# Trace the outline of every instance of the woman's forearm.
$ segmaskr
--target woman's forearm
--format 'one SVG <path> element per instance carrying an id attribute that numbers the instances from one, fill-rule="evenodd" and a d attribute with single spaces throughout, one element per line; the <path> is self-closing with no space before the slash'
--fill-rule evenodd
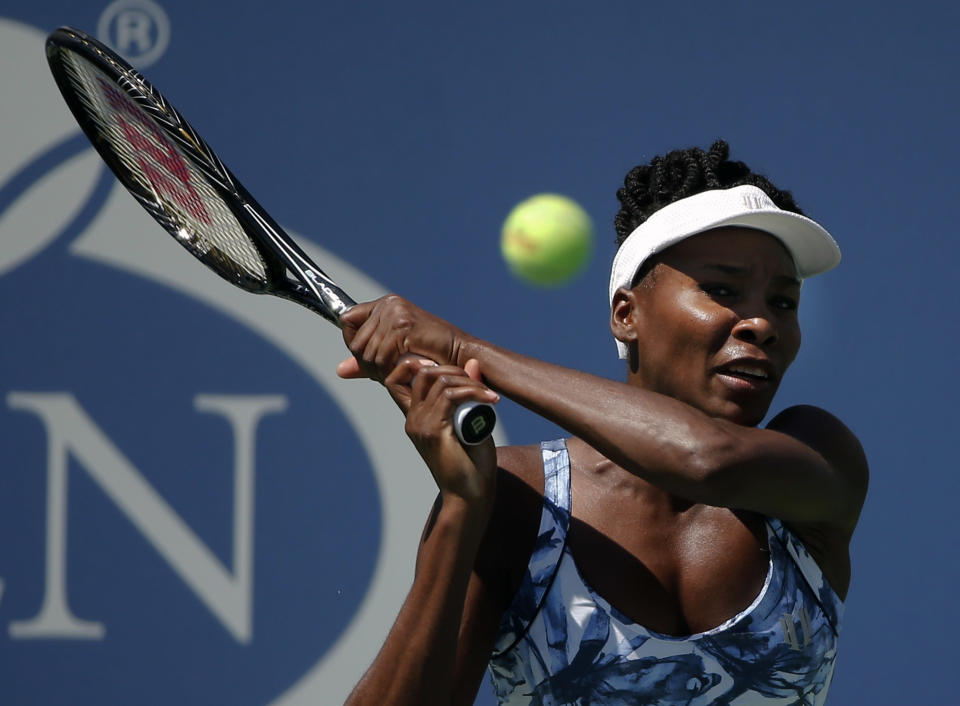
<path id="1" fill-rule="evenodd" d="M 453 678 L 462 614 L 474 561 L 487 519 L 457 499 L 446 503 L 439 509 L 426 533 L 418 555 L 416 577 L 397 619 L 377 657 L 346 702 L 348 706 L 377 706 L 450 704 L 454 687 Z"/>
<path id="2" fill-rule="evenodd" d="M 464 359 L 474 358 L 480 361 L 486 383 L 498 392 L 555 423 L 581 438 L 617 464 L 671 492 L 696 501 L 705 479 L 716 468 L 731 461 L 736 450 L 735 425 L 712 418 L 691 406 L 667 396 L 514 353 L 483 341 L 468 341 L 459 350 Z"/>

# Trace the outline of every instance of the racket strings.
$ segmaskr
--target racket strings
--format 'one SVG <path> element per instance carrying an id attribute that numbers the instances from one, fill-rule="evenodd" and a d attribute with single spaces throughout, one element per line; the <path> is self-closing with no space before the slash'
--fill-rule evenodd
<path id="1" fill-rule="evenodd" d="M 166 136 L 158 121 L 136 103 L 104 73 L 86 59 L 70 51 L 62 51 L 66 73 L 83 110 L 95 125 L 98 133 L 114 155 L 126 177 L 120 180 L 136 185 L 141 202 L 179 243 L 229 281 L 251 291 L 261 291 L 267 286 L 269 274 L 262 257 L 226 204 L 192 160 Z M 182 132 L 183 128 L 173 124 L 174 131 Z"/>

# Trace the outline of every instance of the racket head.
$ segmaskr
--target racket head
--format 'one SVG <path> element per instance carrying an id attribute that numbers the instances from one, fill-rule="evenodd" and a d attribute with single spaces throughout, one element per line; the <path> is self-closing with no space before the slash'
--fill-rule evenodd
<path id="1" fill-rule="evenodd" d="M 109 48 L 81 31 L 63 26 L 49 35 L 46 45 L 48 63 L 60 91 L 84 133 L 119 180 L 153 218 L 189 252 L 230 283 L 256 294 L 270 293 L 297 301 L 338 324 L 338 315 L 354 303 L 297 246 L 247 192 L 195 130 L 149 81 Z"/>
<path id="2" fill-rule="evenodd" d="M 48 63 L 60 91 L 80 127 L 118 179 L 152 217 L 189 252 L 230 283 L 254 293 L 279 295 L 308 307 L 339 326 L 339 315 L 356 303 L 307 257 L 247 192 L 193 128 L 155 87 L 117 54 L 87 34 L 70 27 L 61 27 L 49 35 L 46 45 Z M 457 433 L 465 444 L 479 443 L 491 433 L 497 417 L 490 405 L 471 405 L 457 417 Z"/>

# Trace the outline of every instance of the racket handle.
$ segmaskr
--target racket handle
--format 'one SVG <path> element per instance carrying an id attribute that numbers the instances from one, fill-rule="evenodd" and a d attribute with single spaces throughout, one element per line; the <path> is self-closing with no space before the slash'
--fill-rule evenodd
<path id="1" fill-rule="evenodd" d="M 462 404 L 455 410 L 452 421 L 456 435 L 461 443 L 468 446 L 478 445 L 485 441 L 492 433 L 496 425 L 497 415 L 492 405 L 480 402 L 470 401 Z M 409 353 L 404 355 L 401 359 L 415 356 Z M 421 357 L 421 362 L 429 362 L 422 359 Z"/>
<path id="2" fill-rule="evenodd" d="M 460 441 L 465 445 L 477 445 L 483 442 L 493 432 L 497 419 L 496 412 L 490 404 L 472 401 L 460 405 L 455 412 L 453 419 L 455 431 Z"/>

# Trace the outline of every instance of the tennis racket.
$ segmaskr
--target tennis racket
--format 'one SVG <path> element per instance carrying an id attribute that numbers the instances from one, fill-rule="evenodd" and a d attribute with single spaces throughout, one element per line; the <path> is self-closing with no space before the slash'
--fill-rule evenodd
<path id="1" fill-rule="evenodd" d="M 190 125 L 156 89 L 117 54 L 87 34 L 69 27 L 60 27 L 47 38 L 46 53 L 51 70 L 64 99 L 87 137 L 121 182 L 151 216 L 189 252 L 227 281 L 249 292 L 279 296 L 303 305 L 339 327 L 341 315 L 356 302 L 316 265 L 250 195 Z M 491 435 L 497 416 L 489 404 L 470 402 L 459 407 L 454 418 L 456 434 L 464 444 L 476 445 Z"/>

